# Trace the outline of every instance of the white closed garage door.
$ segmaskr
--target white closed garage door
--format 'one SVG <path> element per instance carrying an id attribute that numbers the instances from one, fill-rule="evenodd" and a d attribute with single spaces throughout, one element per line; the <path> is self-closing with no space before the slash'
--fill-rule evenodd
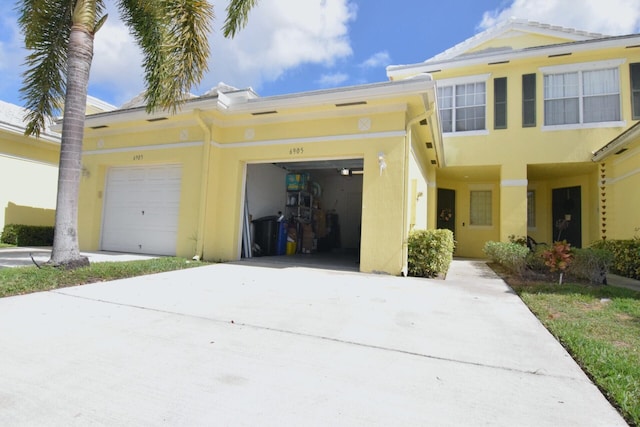
<path id="1" fill-rule="evenodd" d="M 103 250 L 175 256 L 181 187 L 182 169 L 181 165 L 158 165 L 151 166 L 112 168 L 108 171 L 105 193 L 101 246 Z"/>

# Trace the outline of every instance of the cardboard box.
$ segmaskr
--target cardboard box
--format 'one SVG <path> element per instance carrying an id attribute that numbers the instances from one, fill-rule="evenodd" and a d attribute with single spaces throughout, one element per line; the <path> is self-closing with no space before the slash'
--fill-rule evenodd
<path id="1" fill-rule="evenodd" d="M 309 175 L 306 173 L 300 173 L 296 174 L 286 174 L 286 185 L 287 191 L 302 191 L 307 190 L 309 178 Z"/>

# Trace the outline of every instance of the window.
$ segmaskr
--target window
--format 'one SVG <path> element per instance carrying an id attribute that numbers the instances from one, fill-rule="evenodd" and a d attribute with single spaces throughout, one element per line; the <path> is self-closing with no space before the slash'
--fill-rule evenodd
<path id="1" fill-rule="evenodd" d="M 536 226 L 535 205 L 535 190 L 527 190 L 527 227 L 532 228 Z"/>
<path id="2" fill-rule="evenodd" d="M 522 127 L 536 127 L 536 74 L 527 74 L 522 76 Z"/>
<path id="3" fill-rule="evenodd" d="M 494 129 L 507 129 L 507 78 L 505 77 L 494 79 Z"/>
<path id="4" fill-rule="evenodd" d="M 492 191 L 488 190 L 484 190 L 480 191 L 470 191 L 470 225 L 483 226 L 488 226 L 492 225 Z"/>
<path id="5" fill-rule="evenodd" d="M 486 86 L 484 82 L 473 82 L 467 83 L 438 87 L 438 99 L 440 110 L 443 132 L 461 132 L 479 130 L 485 130 Z"/>
<path id="6" fill-rule="evenodd" d="M 548 74 L 544 75 L 544 93 L 545 111 L 544 124 L 550 126 L 557 125 L 620 121 L 620 99 L 618 69 L 614 68 L 605 69 Z"/>
<path id="7" fill-rule="evenodd" d="M 635 120 L 640 118 L 640 63 L 630 63 L 631 86 L 632 106 L 632 118 Z"/>

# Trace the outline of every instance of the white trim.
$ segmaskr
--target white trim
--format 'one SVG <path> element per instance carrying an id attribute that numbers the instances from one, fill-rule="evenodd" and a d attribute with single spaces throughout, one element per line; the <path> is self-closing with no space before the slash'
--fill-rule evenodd
<path id="1" fill-rule="evenodd" d="M 486 82 L 491 78 L 491 73 L 483 73 L 485 74 L 480 74 L 460 77 L 436 80 L 436 87 L 451 86 L 455 85 L 472 83 L 479 82 Z"/>
<path id="2" fill-rule="evenodd" d="M 125 152 L 140 151 L 147 151 L 165 149 L 192 147 L 202 146 L 205 143 L 201 142 L 187 142 L 183 143 L 175 143 L 163 144 L 151 145 L 139 146 L 123 147 L 108 149 L 91 150 L 83 151 L 82 155 L 95 155 L 115 153 Z"/>
<path id="3" fill-rule="evenodd" d="M 626 58 L 621 58 L 619 59 L 615 59 L 603 61 L 584 62 L 580 63 L 564 64 L 560 65 L 539 67 L 538 70 L 544 74 L 554 74 L 581 71 L 585 71 L 614 68 L 618 67 L 626 63 Z"/>
<path id="4" fill-rule="evenodd" d="M 526 179 L 520 179 L 518 180 L 502 180 L 501 182 L 501 186 L 504 187 L 527 187 L 528 185 L 528 180 Z"/>
<path id="5" fill-rule="evenodd" d="M 56 162 L 51 163 L 44 161 L 38 160 L 30 158 L 12 155 L 4 153 L 0 153 L 0 157 L 3 157 L 8 159 L 22 161 L 41 165 L 53 167 L 58 168 L 60 163 Z"/>
<path id="6" fill-rule="evenodd" d="M 211 142 L 212 145 L 218 148 L 227 148 L 250 147 L 276 145 L 299 144 L 315 143 L 335 141 L 345 141 L 387 138 L 402 137 L 406 136 L 406 130 L 401 130 L 399 131 L 391 131 L 371 133 L 324 136 L 316 137 L 296 138 L 271 140 L 255 141 L 247 141 L 228 143 Z"/>
<path id="7" fill-rule="evenodd" d="M 626 126 L 626 121 L 611 121 L 607 122 L 578 123 L 560 125 L 541 125 L 541 131 L 551 131 L 574 130 L 584 129 L 605 128 L 612 128 L 617 127 L 622 128 Z"/>
<path id="8" fill-rule="evenodd" d="M 623 180 L 635 175 L 640 174 L 640 168 L 636 168 L 638 169 L 633 170 L 615 178 L 610 178 L 605 181 L 607 185 L 616 183 Z"/>

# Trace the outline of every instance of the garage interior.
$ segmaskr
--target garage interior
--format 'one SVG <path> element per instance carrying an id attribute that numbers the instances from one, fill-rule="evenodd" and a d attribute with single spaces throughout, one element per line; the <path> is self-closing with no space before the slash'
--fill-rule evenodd
<path id="1" fill-rule="evenodd" d="M 318 160 L 312 161 L 253 164 L 247 165 L 246 190 L 242 243 L 242 260 L 271 266 L 303 266 L 319 268 L 334 268 L 358 271 L 359 265 L 363 178 L 363 158 L 356 159 Z"/>

